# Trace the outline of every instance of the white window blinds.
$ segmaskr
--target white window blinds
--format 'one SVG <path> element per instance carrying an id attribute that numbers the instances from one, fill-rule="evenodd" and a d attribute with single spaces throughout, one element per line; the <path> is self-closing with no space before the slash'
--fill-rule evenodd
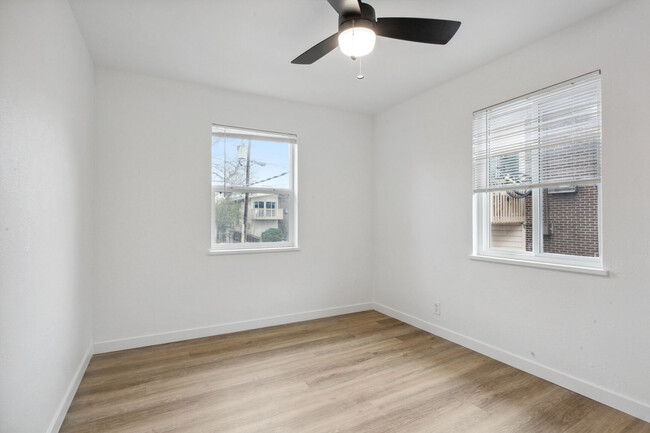
<path id="1" fill-rule="evenodd" d="M 240 128 L 213 124 L 212 127 L 212 131 L 213 135 L 232 139 L 253 140 L 258 140 L 268 142 L 277 142 L 295 144 L 296 142 L 296 135 L 265 131 Z"/>
<path id="2" fill-rule="evenodd" d="M 475 112 L 473 120 L 473 192 L 511 190 L 515 184 L 530 188 L 599 183 L 601 178 L 601 107 L 600 72 L 597 71 L 557 85 Z"/>

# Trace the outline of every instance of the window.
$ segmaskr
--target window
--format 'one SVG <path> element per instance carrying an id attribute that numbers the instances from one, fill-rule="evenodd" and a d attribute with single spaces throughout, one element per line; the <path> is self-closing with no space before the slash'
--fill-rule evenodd
<path id="1" fill-rule="evenodd" d="M 212 214 L 211 251 L 275 250 L 297 247 L 297 206 L 295 193 L 296 177 L 296 135 L 253 130 L 219 125 L 212 125 Z"/>
<path id="2" fill-rule="evenodd" d="M 474 231 L 474 256 L 495 259 L 510 259 L 531 264 L 559 265 L 598 270 L 602 270 L 600 209 L 601 205 L 601 115 L 600 72 L 599 71 L 475 112 L 473 118 L 473 183 L 475 218 Z"/>

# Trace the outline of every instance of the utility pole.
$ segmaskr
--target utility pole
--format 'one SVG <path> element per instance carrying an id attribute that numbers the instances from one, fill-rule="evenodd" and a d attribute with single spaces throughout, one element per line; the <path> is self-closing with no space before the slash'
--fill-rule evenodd
<path id="1" fill-rule="evenodd" d="M 246 242 L 247 234 L 248 213 L 249 197 L 249 193 L 247 192 L 245 193 L 244 208 L 244 218 L 242 233 L 242 237 L 241 241 L 242 243 Z M 251 141 L 249 138 L 247 148 L 246 173 L 246 177 L 245 184 L 247 188 L 250 183 L 250 171 L 251 159 L 250 161 L 251 153 Z"/>

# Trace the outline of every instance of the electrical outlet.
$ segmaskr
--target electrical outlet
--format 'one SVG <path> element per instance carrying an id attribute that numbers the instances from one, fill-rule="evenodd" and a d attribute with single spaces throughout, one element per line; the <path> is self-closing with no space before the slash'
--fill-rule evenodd
<path id="1" fill-rule="evenodd" d="M 436 301 L 434 301 L 433 306 L 433 313 L 438 316 L 442 315 L 441 314 L 441 306 L 440 302 Z"/>

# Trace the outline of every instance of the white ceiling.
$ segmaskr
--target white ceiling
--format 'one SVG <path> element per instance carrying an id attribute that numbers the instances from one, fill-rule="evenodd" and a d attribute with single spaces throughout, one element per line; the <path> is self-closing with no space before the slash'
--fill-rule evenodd
<path id="1" fill-rule="evenodd" d="M 363 59 L 364 80 L 356 80 L 358 64 L 336 50 L 310 66 L 290 64 L 291 60 L 316 43 L 337 31 L 337 14 L 324 0 L 69 0 L 96 64 L 112 68 L 204 84 L 222 88 L 360 112 L 375 113 L 546 36 L 624 0 L 369 0 L 379 16 L 403 16 L 460 20 L 462 24 L 456 36 L 445 47 L 379 38 L 373 53 Z"/>

